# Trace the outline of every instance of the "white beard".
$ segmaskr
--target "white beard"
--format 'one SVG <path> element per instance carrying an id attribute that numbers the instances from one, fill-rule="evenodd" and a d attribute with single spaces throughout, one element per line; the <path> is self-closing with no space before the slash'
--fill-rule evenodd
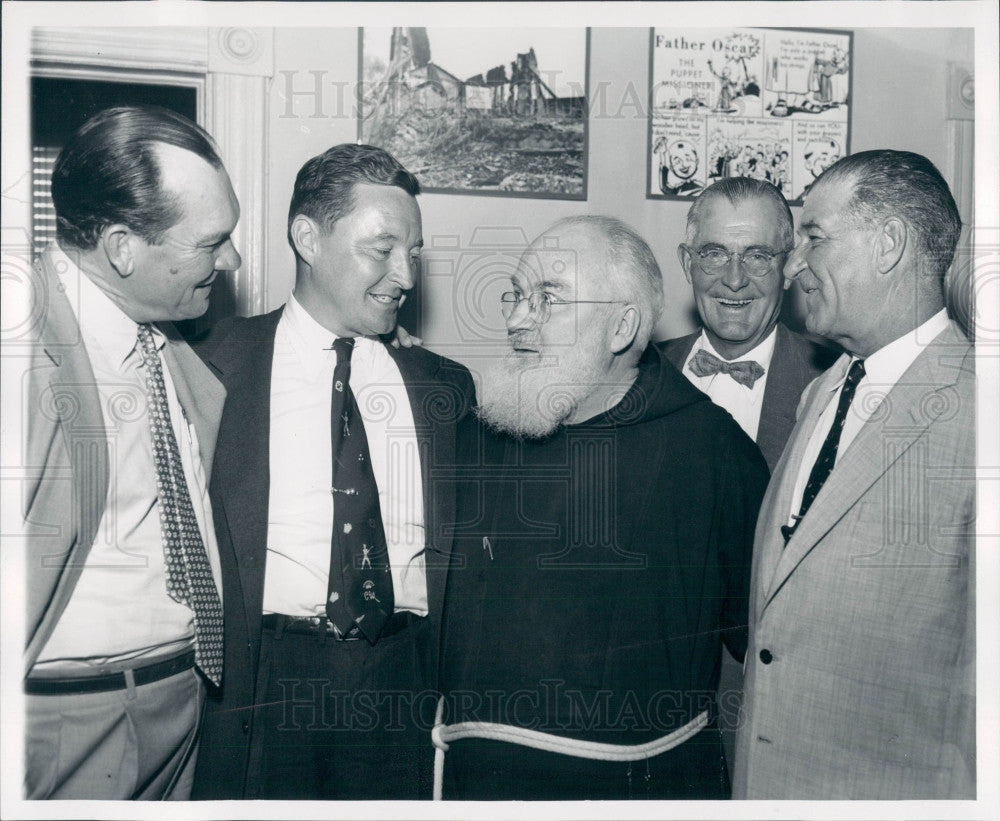
<path id="1" fill-rule="evenodd" d="M 556 358 L 511 352 L 484 373 L 481 386 L 481 396 L 477 414 L 482 421 L 497 431 L 519 438 L 541 439 L 550 436 L 575 412 L 582 401 L 592 395 L 599 385 L 604 371 L 599 353 L 587 350 L 587 342 L 581 339 L 575 346 Z"/>

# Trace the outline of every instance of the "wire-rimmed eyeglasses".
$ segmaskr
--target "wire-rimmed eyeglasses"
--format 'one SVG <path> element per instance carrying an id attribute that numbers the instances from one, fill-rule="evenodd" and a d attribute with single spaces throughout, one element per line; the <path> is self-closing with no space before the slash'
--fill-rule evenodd
<path id="1" fill-rule="evenodd" d="M 501 308 L 505 318 L 509 318 L 523 303 L 527 303 L 530 313 L 538 324 L 546 323 L 551 315 L 551 307 L 556 306 L 575 304 L 623 304 L 622 300 L 564 300 L 546 291 L 535 291 L 526 296 L 513 291 L 508 291 L 500 294 Z"/>
<path id="2" fill-rule="evenodd" d="M 714 246 L 698 249 L 685 245 L 689 252 L 698 258 L 699 267 L 711 274 L 717 274 L 723 272 L 732 264 L 732 260 L 736 259 L 746 272 L 752 276 L 759 277 L 768 274 L 773 268 L 774 261 L 786 253 L 786 250 L 774 251 L 763 248 L 752 248 L 743 252 L 730 251 L 718 246 Z"/>

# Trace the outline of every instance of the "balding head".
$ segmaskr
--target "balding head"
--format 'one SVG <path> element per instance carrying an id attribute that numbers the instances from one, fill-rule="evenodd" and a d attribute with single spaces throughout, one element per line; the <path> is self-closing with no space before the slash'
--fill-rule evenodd
<path id="1" fill-rule="evenodd" d="M 662 307 L 662 282 L 659 268 L 647 244 L 630 228 L 616 219 L 594 215 L 562 219 L 534 240 L 522 256 L 503 301 L 510 351 L 506 359 L 483 375 L 478 415 L 495 429 L 517 436 L 546 437 L 563 424 L 574 424 L 596 416 L 618 405 L 638 375 L 638 363 Z"/>
<path id="2" fill-rule="evenodd" d="M 592 278 L 594 286 L 599 289 L 605 299 L 617 300 L 637 306 L 640 316 L 635 345 L 640 353 L 646 346 L 662 311 L 663 303 L 663 287 L 661 271 L 649 246 L 642 237 L 622 221 L 610 217 L 585 215 L 565 218 L 558 221 L 541 235 L 532 246 L 557 243 L 560 247 L 573 250 L 579 260 L 580 275 Z"/>

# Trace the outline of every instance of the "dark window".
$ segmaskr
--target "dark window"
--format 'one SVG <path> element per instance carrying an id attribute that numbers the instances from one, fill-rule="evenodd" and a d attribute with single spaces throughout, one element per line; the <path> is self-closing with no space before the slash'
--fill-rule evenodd
<path id="1" fill-rule="evenodd" d="M 40 253 L 55 236 L 55 213 L 51 203 L 50 188 L 52 167 L 61 148 L 76 129 L 96 113 L 111 106 L 133 104 L 158 105 L 175 111 L 197 122 L 197 92 L 195 88 L 116 82 L 40 77 L 31 79 L 32 179 L 32 243 L 35 254 Z"/>

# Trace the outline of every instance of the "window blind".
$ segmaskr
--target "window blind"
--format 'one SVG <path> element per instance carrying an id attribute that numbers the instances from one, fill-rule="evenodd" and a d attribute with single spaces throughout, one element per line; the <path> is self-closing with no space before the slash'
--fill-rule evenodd
<path id="1" fill-rule="evenodd" d="M 51 173 L 60 149 L 56 147 L 40 146 L 33 146 L 32 151 L 32 245 L 35 255 L 39 254 L 56 237 L 56 217 L 51 198 Z"/>

